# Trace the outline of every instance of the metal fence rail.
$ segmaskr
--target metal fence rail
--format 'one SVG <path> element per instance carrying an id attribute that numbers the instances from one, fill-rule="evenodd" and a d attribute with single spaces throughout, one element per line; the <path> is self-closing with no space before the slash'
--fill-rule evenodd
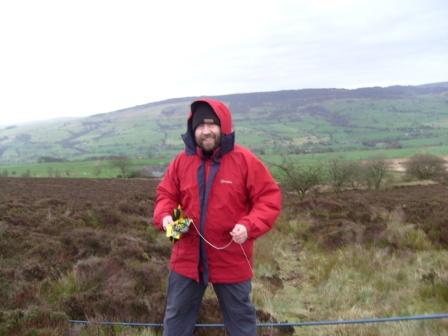
<path id="1" fill-rule="evenodd" d="M 353 320 L 333 320 L 309 322 L 294 322 L 290 323 L 286 322 L 274 323 L 257 323 L 257 328 L 272 328 L 301 327 L 318 326 L 341 325 L 347 324 L 348 325 L 357 324 L 380 323 L 407 321 L 428 320 L 443 319 L 448 318 L 448 313 L 442 313 L 438 314 L 419 315 L 409 316 L 386 317 L 378 318 L 373 318 Z M 164 324 L 158 323 L 149 323 L 127 322 L 99 321 L 73 320 L 69 320 L 69 323 L 74 324 L 114 326 L 140 327 L 149 328 L 162 328 Z M 224 328 L 224 324 L 220 323 L 210 323 L 206 324 L 196 324 L 195 328 Z"/>

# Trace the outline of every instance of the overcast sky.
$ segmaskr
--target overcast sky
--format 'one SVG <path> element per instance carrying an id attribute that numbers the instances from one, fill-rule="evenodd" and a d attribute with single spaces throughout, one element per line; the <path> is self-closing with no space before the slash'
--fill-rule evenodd
<path id="1" fill-rule="evenodd" d="M 353 88 L 372 86 L 409 85 L 448 81 L 448 1 L 442 0 L 272 0 L 180 1 L 48 0 L 16 0 L 0 2 L 0 125 L 70 116 L 85 116 L 176 97 L 324 87 Z"/>

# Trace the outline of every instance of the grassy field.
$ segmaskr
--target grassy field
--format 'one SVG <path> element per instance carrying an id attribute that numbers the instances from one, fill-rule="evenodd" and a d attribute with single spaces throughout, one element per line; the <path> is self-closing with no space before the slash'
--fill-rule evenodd
<path id="1" fill-rule="evenodd" d="M 271 168 L 273 173 L 277 174 L 273 164 L 281 164 L 284 158 L 304 166 L 309 166 L 316 165 L 323 166 L 331 161 L 336 159 L 345 160 L 364 160 L 377 158 L 392 159 L 403 159 L 408 158 L 418 153 L 422 153 L 433 154 L 439 156 L 448 156 L 448 145 L 444 146 L 420 146 L 397 149 L 384 149 L 358 150 L 323 153 L 297 154 L 269 154 L 259 155 L 262 160 Z M 111 178 L 119 176 L 123 176 L 123 172 L 109 160 L 83 160 L 81 161 L 71 161 L 4 165 L 0 165 L 0 175 L 14 177 L 63 177 L 86 178 Z M 154 171 L 157 176 L 164 171 L 164 169 L 175 153 L 175 151 L 149 159 L 137 159 L 127 160 L 126 169 L 127 173 L 136 172 L 140 171 L 146 167 Z"/>
<path id="2" fill-rule="evenodd" d="M 233 112 L 234 126 L 237 142 L 263 155 L 335 152 L 349 152 L 357 150 L 410 149 L 448 146 L 448 106 L 445 93 L 438 91 L 431 93 L 425 89 L 411 88 L 391 88 L 360 90 L 299 90 L 287 96 L 281 92 L 273 93 L 222 96 L 222 100 L 228 104 Z M 47 156 L 73 161 L 86 160 L 93 157 L 125 155 L 132 159 L 148 158 L 174 152 L 183 146 L 180 136 L 186 129 L 186 120 L 190 98 L 179 101 L 167 101 L 79 119 L 6 127 L 0 128 L 0 163 L 5 165 L 37 162 L 40 157 Z"/>
<path id="3" fill-rule="evenodd" d="M 289 226 L 289 230 L 269 236 L 261 243 L 257 250 L 262 260 L 264 254 L 271 253 L 270 257 L 264 256 L 266 263 L 259 265 L 257 269 L 258 277 L 292 279 L 289 283 L 278 289 L 273 284 L 257 283 L 258 287 L 254 294 L 254 301 L 274 316 L 281 316 L 286 321 L 306 321 L 355 320 L 384 317 L 409 316 L 425 313 L 448 312 L 448 288 L 444 282 L 448 277 L 448 252 L 431 245 L 424 233 L 413 228 L 394 227 L 398 223 L 389 223 L 387 235 L 401 235 L 402 251 L 392 252 L 385 246 L 372 246 L 368 247 L 357 245 L 347 246 L 330 253 L 312 241 L 298 243 L 294 238 L 309 230 L 310 223 L 303 219 L 298 219 L 280 223 L 280 229 L 284 231 L 284 226 Z M 410 336 L 433 335 L 448 335 L 448 321 L 435 320 L 391 323 L 311 327 L 306 329 L 307 335 L 403 335 Z M 266 262 L 268 258 L 277 260 L 278 269 Z M 303 334 L 305 330 L 297 329 L 296 335 Z"/>
<path id="4" fill-rule="evenodd" d="M 75 161 L 53 162 L 37 163 L 13 165 L 0 165 L 0 173 L 2 176 L 17 177 L 33 177 L 90 178 L 112 178 L 124 175 L 121 169 L 113 164 L 111 160 L 89 160 L 85 161 Z M 156 170 L 156 174 L 163 171 L 164 166 L 169 162 L 170 158 L 168 154 L 164 157 L 159 157 L 152 159 L 139 159 L 129 160 L 126 165 L 126 171 L 129 173 L 135 171 L 140 171 L 146 167 L 150 167 Z"/>

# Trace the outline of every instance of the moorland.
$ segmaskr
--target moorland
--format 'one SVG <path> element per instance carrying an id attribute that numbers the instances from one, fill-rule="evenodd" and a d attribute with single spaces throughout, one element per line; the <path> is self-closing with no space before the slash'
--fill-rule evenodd
<path id="1" fill-rule="evenodd" d="M 69 324 L 68 320 L 147 322 L 160 323 L 163 315 L 168 259 L 172 242 L 152 227 L 151 217 L 156 179 L 141 179 L 0 178 L 0 335 L 157 335 L 156 331 L 120 327 L 80 326 Z M 283 212 L 272 232 L 259 240 L 256 244 L 252 298 L 257 307 L 257 317 L 260 322 L 292 322 L 367 318 L 447 312 L 448 305 L 448 188 L 438 183 L 427 184 L 392 186 L 379 190 L 355 190 L 312 192 L 302 199 L 289 195 L 284 198 Z M 310 335 L 448 335 L 448 320 L 349 326 L 316 327 L 305 331 Z M 206 292 L 199 322 L 222 322 L 216 299 L 211 289 Z M 303 329 L 259 329 L 259 335 L 303 335 Z M 222 330 L 201 329 L 195 335 L 224 335 Z"/>

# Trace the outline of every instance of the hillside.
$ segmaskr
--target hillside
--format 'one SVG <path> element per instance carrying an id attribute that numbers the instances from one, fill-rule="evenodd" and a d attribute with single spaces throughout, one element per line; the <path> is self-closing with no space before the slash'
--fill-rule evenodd
<path id="1" fill-rule="evenodd" d="M 68 319 L 160 323 L 163 315 L 168 260 L 171 244 L 164 235 L 152 228 L 151 217 L 156 181 L 135 179 L 90 179 L 0 178 L 0 308 L 0 335 L 155 335 L 148 333 L 112 328 L 101 331 L 95 326 L 81 330 L 69 325 Z M 273 231 L 256 242 L 253 294 L 259 322 L 289 321 L 295 322 L 441 313 L 448 311 L 448 211 L 446 204 L 448 193 L 446 186 L 435 185 L 398 187 L 377 191 L 347 191 L 336 194 L 332 193 L 313 194 L 302 200 L 286 197 L 282 213 Z M 377 325 L 322 327 L 307 329 L 308 335 L 398 335 L 403 336 L 448 335 L 447 320 Z M 216 298 L 209 288 L 200 315 L 200 322 L 222 322 Z M 299 329 L 264 329 L 259 335 L 299 335 Z M 222 335 L 222 331 L 202 330 L 194 335 Z"/>
<path id="2" fill-rule="evenodd" d="M 443 147 L 448 146 L 447 130 L 448 126 L 448 83 L 437 83 L 420 86 L 401 86 L 364 88 L 351 90 L 341 89 L 311 89 L 226 95 L 215 97 L 227 103 L 234 114 L 235 128 L 238 142 L 249 147 L 261 155 L 273 153 L 295 154 L 345 151 L 350 150 Z M 99 114 L 84 118 L 18 126 L 11 126 L 0 128 L 0 164 L 36 162 L 43 157 L 72 160 L 109 156 L 124 155 L 134 158 L 145 158 L 171 154 L 183 146 L 179 135 L 185 131 L 185 121 L 189 103 L 196 97 L 187 97 L 151 103 L 109 113 Z"/>

